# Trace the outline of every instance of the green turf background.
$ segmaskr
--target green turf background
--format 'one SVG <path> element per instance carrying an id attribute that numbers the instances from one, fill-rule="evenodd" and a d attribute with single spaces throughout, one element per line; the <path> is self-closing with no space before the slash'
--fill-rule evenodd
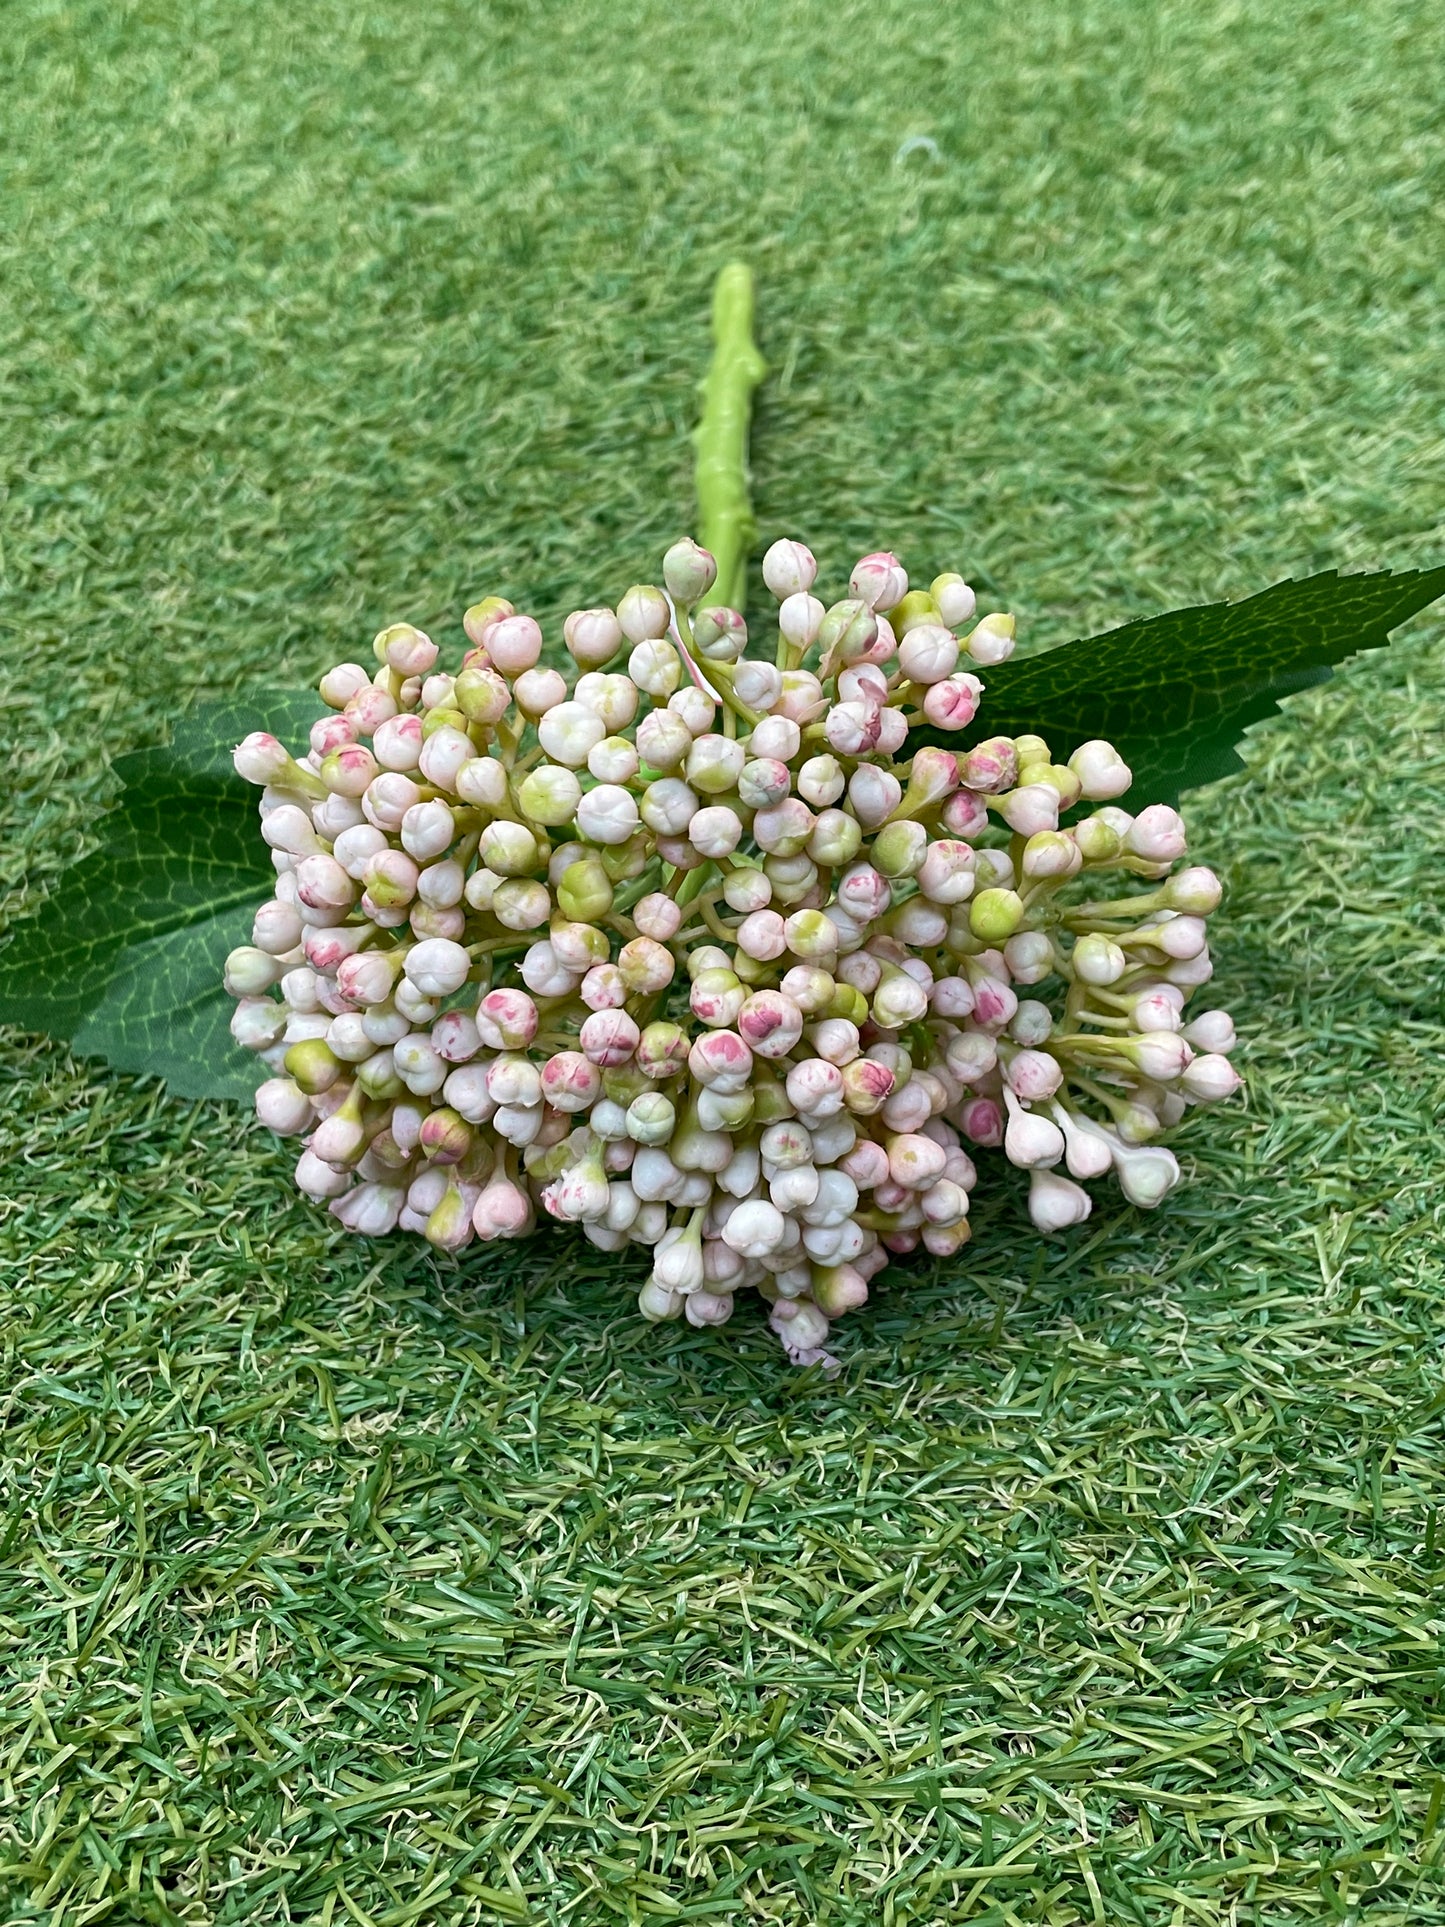
<path id="1" fill-rule="evenodd" d="M 1194 801 L 1195 846 L 1228 877 L 1217 986 L 1247 1035 L 1250 1101 L 1182 1134 L 1191 1184 L 1149 1221 L 1107 1198 L 1082 1234 L 1036 1241 L 1010 1184 L 984 1185 L 964 1262 L 902 1268 L 841 1331 L 842 1377 L 793 1376 L 751 1313 L 720 1335 L 640 1328 L 617 1270 L 563 1237 L 445 1264 L 415 1245 L 345 1241 L 287 1190 L 288 1158 L 232 1111 L 179 1104 L 12 1033 L 0 1063 L 3 1440 L 0 1581 L 0 1919 L 38 1923 L 883 1922 L 1442 1922 L 1441 1195 L 1445 660 L 1435 619 L 1252 738 L 1250 774 Z M 710 277 L 734 253 L 757 265 L 770 380 L 756 418 L 756 497 L 764 532 L 803 534 L 835 581 L 862 546 L 895 545 L 920 575 L 959 565 L 1043 642 L 1313 567 L 1438 561 L 1445 444 L 1445 13 L 1425 0 L 1279 5 L 1087 0 L 978 4 L 248 0 L 246 5 L 9 2 L 0 14 L 1 878 L 13 916 L 86 844 L 114 752 L 157 739 L 193 696 L 316 671 L 401 615 L 453 638 L 464 602 L 495 589 L 549 617 L 624 588 L 683 525 Z"/>

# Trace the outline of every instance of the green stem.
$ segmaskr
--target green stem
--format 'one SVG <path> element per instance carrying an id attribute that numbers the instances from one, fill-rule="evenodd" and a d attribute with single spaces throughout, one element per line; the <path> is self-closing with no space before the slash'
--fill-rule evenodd
<path id="1" fill-rule="evenodd" d="M 746 566 L 757 531 L 748 492 L 747 449 L 753 391 L 767 370 L 753 337 L 754 289 L 751 269 L 736 261 L 723 268 L 716 281 L 713 299 L 714 354 L 702 386 L 703 412 L 694 436 L 699 541 L 717 560 L 717 579 L 701 606 L 723 605 L 743 610 L 746 600 Z"/>

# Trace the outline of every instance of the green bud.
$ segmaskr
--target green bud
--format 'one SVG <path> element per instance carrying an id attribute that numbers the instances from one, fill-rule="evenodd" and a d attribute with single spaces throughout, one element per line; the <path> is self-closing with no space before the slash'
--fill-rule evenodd
<path id="1" fill-rule="evenodd" d="M 868 1002 L 862 992 L 850 984 L 838 982 L 825 1014 L 830 1017 L 846 1019 L 860 1026 L 866 1021 L 868 1014 Z"/>
<path id="2" fill-rule="evenodd" d="M 626 1109 L 643 1091 L 654 1088 L 652 1081 L 634 1063 L 612 1069 L 604 1070 L 602 1075 L 603 1087 L 606 1097 Z"/>
<path id="3" fill-rule="evenodd" d="M 876 836 L 870 850 L 870 859 L 874 867 L 885 876 L 894 880 L 913 876 L 922 865 L 928 849 L 928 836 L 925 827 L 912 821 L 900 820 L 889 824 Z"/>
<path id="4" fill-rule="evenodd" d="M 322 1038 L 299 1041 L 288 1049 L 283 1061 L 286 1072 L 306 1095 L 313 1096 L 329 1090 L 336 1082 L 342 1071 L 342 1064 Z"/>
<path id="5" fill-rule="evenodd" d="M 923 590 L 912 590 L 889 612 L 888 620 L 897 638 L 901 641 L 910 630 L 925 625 L 941 625 L 940 613 L 931 593 Z"/>
<path id="6" fill-rule="evenodd" d="M 468 608 L 463 617 L 463 626 L 469 640 L 475 645 L 482 643 L 486 628 L 494 621 L 515 614 L 514 605 L 504 598 L 493 595 Z"/>
<path id="7" fill-rule="evenodd" d="M 751 958 L 739 948 L 735 953 L 731 968 L 742 983 L 754 986 L 766 984 L 775 973 L 774 963 Z"/>
<path id="8" fill-rule="evenodd" d="M 1097 815 L 1085 819 L 1074 827 L 1073 835 L 1086 862 L 1101 864 L 1111 862 L 1117 857 L 1122 847 L 1122 841 L 1118 833 L 1109 823 Z"/>
<path id="9" fill-rule="evenodd" d="M 394 1102 L 405 1094 L 406 1087 L 392 1064 L 389 1051 L 380 1051 L 355 1067 L 356 1084 L 372 1099 Z"/>
<path id="10" fill-rule="evenodd" d="M 614 899 L 613 883 L 600 857 L 589 856 L 569 865 L 557 886 L 557 903 L 564 916 L 573 921 L 594 924 L 611 911 Z"/>
<path id="11" fill-rule="evenodd" d="M 755 1109 L 755 1093 L 749 1088 L 739 1092 L 725 1095 L 709 1093 L 712 1110 L 718 1120 L 718 1127 L 731 1132 L 743 1129 L 753 1120 Z"/>
<path id="12" fill-rule="evenodd" d="M 753 1099 L 753 1122 L 762 1126 L 794 1116 L 794 1108 L 786 1093 L 783 1083 L 764 1068 L 761 1060 L 755 1059 L 752 1073 L 751 1092 Z"/>
<path id="13" fill-rule="evenodd" d="M 431 736 L 443 727 L 450 727 L 464 733 L 468 730 L 468 718 L 459 708 L 449 707 L 438 707 L 423 713 L 422 720 L 422 727 L 424 739 Z"/>
<path id="14" fill-rule="evenodd" d="M 969 922 L 972 933 L 988 942 L 1003 942 L 1018 929 L 1024 917 L 1024 905 L 1018 893 L 1010 889 L 988 888 L 974 897 L 969 906 Z"/>
<path id="15" fill-rule="evenodd" d="M 1021 773 L 1025 764 L 1051 762 L 1049 747 L 1046 740 L 1036 735 L 1024 734 L 1013 739 Z M 1022 773 L 1018 781 L 1023 782 Z"/>
<path id="16" fill-rule="evenodd" d="M 604 847 L 599 853 L 602 866 L 614 883 L 632 880 L 642 873 L 651 857 L 650 840 L 646 832 L 640 831 L 624 843 Z"/>

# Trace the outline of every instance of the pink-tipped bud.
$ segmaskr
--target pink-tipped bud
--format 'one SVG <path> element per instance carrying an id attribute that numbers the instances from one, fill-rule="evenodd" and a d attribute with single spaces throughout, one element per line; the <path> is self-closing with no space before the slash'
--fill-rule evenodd
<path id="1" fill-rule="evenodd" d="M 318 686 L 318 692 L 325 703 L 333 709 L 342 709 L 356 696 L 371 685 L 371 676 L 363 666 L 355 663 L 342 663 L 325 672 Z"/>
<path id="2" fill-rule="evenodd" d="M 997 1147 L 1004 1142 L 1004 1117 L 1000 1106 L 991 1098 L 980 1098 L 966 1102 L 956 1114 L 960 1128 L 969 1141 L 983 1148 Z"/>
<path id="3" fill-rule="evenodd" d="M 926 692 L 923 705 L 925 718 L 937 727 L 956 730 L 969 726 L 976 715 L 982 693 L 982 685 L 974 675 L 950 673 L 947 677 L 933 680 Z"/>
<path id="4" fill-rule="evenodd" d="M 688 1071 L 698 1083 L 724 1094 L 739 1092 L 747 1087 L 753 1065 L 753 1053 L 741 1036 L 731 1030 L 717 1029 L 697 1038 L 691 1046 L 688 1059 Z"/>
<path id="5" fill-rule="evenodd" d="M 908 592 L 908 577 L 897 556 L 890 552 L 874 552 L 860 559 L 850 575 L 849 591 L 871 610 L 881 613 L 894 608 Z"/>
<path id="6" fill-rule="evenodd" d="M 627 1012 L 621 1009 L 595 1011 L 582 1023 L 579 1039 L 584 1055 L 594 1064 L 602 1068 L 614 1068 L 627 1062 L 635 1052 L 640 1036 L 639 1027 Z"/>
<path id="7" fill-rule="evenodd" d="M 755 1053 L 766 1058 L 785 1057 L 802 1036 L 804 1015 L 792 999 L 775 990 L 762 990 L 749 997 L 740 1009 L 736 1021 L 738 1033 Z"/>
<path id="8" fill-rule="evenodd" d="M 293 767 L 291 756 L 277 738 L 267 732 L 252 732 L 233 751 L 234 766 L 243 779 L 259 786 L 284 784 Z"/>
<path id="9" fill-rule="evenodd" d="M 491 1050 L 521 1050 L 530 1045 L 539 1028 L 539 1015 L 532 997 L 524 991 L 499 987 L 487 993 L 478 1003 L 475 1020 L 482 1043 Z"/>
<path id="10" fill-rule="evenodd" d="M 961 771 L 962 780 L 966 787 L 984 795 L 999 794 L 1011 790 L 1017 779 L 1018 755 L 1012 739 L 999 736 L 972 747 L 964 759 Z"/>

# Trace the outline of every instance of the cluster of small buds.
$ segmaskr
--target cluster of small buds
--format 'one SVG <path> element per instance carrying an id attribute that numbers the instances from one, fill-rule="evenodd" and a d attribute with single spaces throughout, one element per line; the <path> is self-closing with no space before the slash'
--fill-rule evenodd
<path id="1" fill-rule="evenodd" d="M 860 1304 L 891 1253 L 955 1254 L 966 1243 L 975 1151 L 994 1147 L 1029 1175 L 1029 1211 L 1041 1231 L 1059 1231 L 1089 1215 L 1088 1181 L 1112 1172 L 1132 1203 L 1156 1206 L 1180 1174 L 1158 1137 L 1190 1107 L 1236 1090 L 1229 1016 L 1185 1007 L 1212 974 L 1204 926 L 1221 893 L 1210 870 L 1186 867 L 1183 821 L 1171 807 L 1120 808 L 1131 773 L 1108 742 L 1086 742 L 1061 763 L 1039 736 L 977 738 L 980 674 L 1013 650 L 1013 618 L 985 612 L 957 573 L 914 591 L 895 555 L 865 556 L 831 607 L 814 595 L 816 561 L 800 541 L 775 542 L 762 572 L 779 605 L 771 651 L 752 655 L 742 613 L 707 604 L 714 558 L 686 539 L 664 556 L 663 581 L 567 617 L 562 636 L 574 674 L 544 664 L 541 626 L 496 596 L 466 611 L 467 653 L 451 674 L 428 636 L 406 623 L 381 631 L 373 667 L 342 662 L 319 685 L 326 707 L 302 756 L 257 733 L 235 750 L 236 769 L 255 784 L 278 879 L 246 945 L 226 960 L 235 1038 L 269 1066 L 255 1104 L 266 1126 L 304 1139 L 296 1183 L 357 1233 L 418 1232 L 443 1249 L 530 1233 L 540 1212 L 578 1225 L 599 1248 L 651 1247 L 643 1316 L 720 1326 L 743 1288 L 758 1292 L 790 1357 L 824 1361 L 831 1320 Z M 1091 896 L 1092 874 L 1124 871 L 1133 894 Z"/>

